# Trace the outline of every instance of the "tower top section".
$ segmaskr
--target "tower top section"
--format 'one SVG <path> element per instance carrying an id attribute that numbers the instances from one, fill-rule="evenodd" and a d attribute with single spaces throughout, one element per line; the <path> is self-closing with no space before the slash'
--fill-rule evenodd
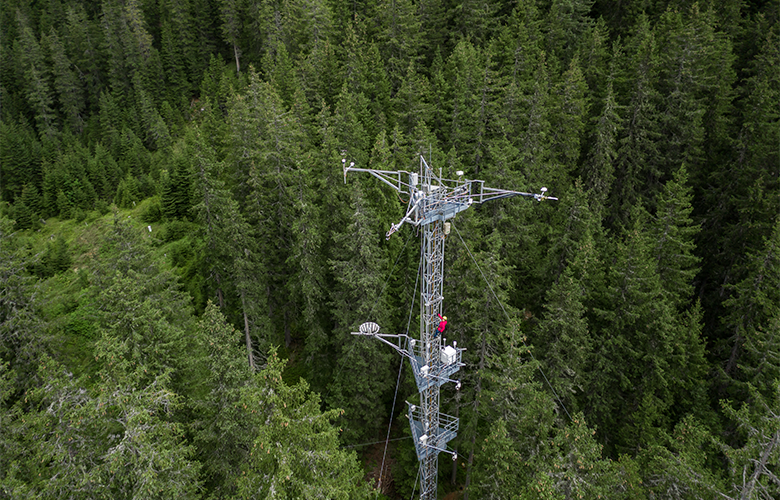
<path id="1" fill-rule="evenodd" d="M 351 162 L 347 164 L 346 159 L 342 159 L 345 184 L 347 172 L 367 172 L 394 189 L 399 193 L 409 195 L 409 200 L 406 214 L 398 224 L 393 224 L 386 235 L 387 239 L 405 223 L 417 226 L 426 225 L 436 221 L 444 221 L 467 209 L 473 204 L 479 204 L 496 199 L 523 196 L 533 198 L 538 201 L 557 200 L 557 198 L 546 195 L 547 189 L 543 186 L 538 194 L 485 187 L 483 180 L 472 180 L 465 178 L 462 171 L 456 172 L 458 179 L 449 179 L 442 177 L 441 172 L 437 175 L 420 154 L 420 172 L 392 171 L 358 168 Z"/>

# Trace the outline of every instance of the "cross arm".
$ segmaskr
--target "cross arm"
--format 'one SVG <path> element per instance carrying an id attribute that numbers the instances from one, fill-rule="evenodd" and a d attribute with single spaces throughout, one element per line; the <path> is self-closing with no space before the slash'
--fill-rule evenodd
<path id="1" fill-rule="evenodd" d="M 409 339 L 408 335 L 402 334 L 385 334 L 379 333 L 379 325 L 373 322 L 367 322 L 360 325 L 358 332 L 351 332 L 352 335 L 357 335 L 374 337 L 392 347 L 402 355 L 413 360 L 412 354 L 407 350 L 387 340 L 388 338 L 397 339 L 405 338 L 408 344 Z"/>
<path id="2" fill-rule="evenodd" d="M 455 199 L 469 199 L 474 203 L 482 203 L 498 199 L 520 196 L 532 198 L 538 201 L 552 200 L 556 201 L 559 199 L 546 195 L 547 188 L 542 186 L 540 194 L 531 193 L 484 187 L 484 181 L 475 180 L 466 182 L 469 184 L 469 189 L 455 195 Z"/>
<path id="3" fill-rule="evenodd" d="M 342 159 L 344 175 L 344 181 L 346 184 L 346 176 L 349 171 L 360 172 L 367 172 L 381 181 L 394 189 L 398 192 L 404 194 L 411 194 L 412 188 L 409 183 L 402 180 L 404 176 L 408 179 L 410 173 L 405 171 L 387 171 L 381 170 L 360 168 L 354 167 L 354 162 L 350 162 L 348 166 L 346 163 L 346 159 Z"/>

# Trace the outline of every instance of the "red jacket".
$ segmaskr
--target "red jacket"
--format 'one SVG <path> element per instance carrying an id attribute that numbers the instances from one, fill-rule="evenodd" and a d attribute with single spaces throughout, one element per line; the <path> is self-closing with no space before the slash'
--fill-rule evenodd
<path id="1" fill-rule="evenodd" d="M 448 321 L 444 320 L 441 314 L 438 314 L 438 318 L 439 317 L 441 321 L 438 327 L 438 331 L 439 333 L 443 333 L 445 330 L 447 322 Z"/>

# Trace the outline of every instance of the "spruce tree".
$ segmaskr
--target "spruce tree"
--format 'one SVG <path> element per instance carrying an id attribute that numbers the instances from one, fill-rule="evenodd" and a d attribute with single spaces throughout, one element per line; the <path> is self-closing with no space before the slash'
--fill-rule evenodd
<path id="1" fill-rule="evenodd" d="M 457 44 L 448 60 L 446 76 L 449 80 L 451 93 L 449 98 L 451 109 L 446 146 L 453 149 L 460 160 L 469 167 L 471 175 L 479 176 L 486 154 L 488 111 L 488 82 L 492 76 L 489 71 L 489 64 L 484 53 L 468 40 L 463 40 Z"/>
<path id="2" fill-rule="evenodd" d="M 420 21 L 417 15 L 415 5 L 409 0 L 395 0 L 391 2 L 383 2 L 378 5 L 376 14 L 379 25 L 378 29 L 377 40 L 382 58 L 385 62 L 386 70 L 394 91 L 400 88 L 402 79 L 400 76 L 405 74 L 409 64 L 417 64 L 423 40 Z"/>
<path id="3" fill-rule="evenodd" d="M 727 313 L 722 319 L 723 323 L 730 335 L 727 342 L 716 351 L 725 362 L 724 371 L 727 378 L 725 382 L 736 386 L 728 394 L 737 397 L 744 394 L 744 383 L 748 382 L 769 397 L 777 370 L 773 365 L 773 360 L 776 356 L 776 334 L 772 322 L 778 315 L 777 305 L 780 301 L 780 218 L 778 218 L 770 238 L 766 239 L 762 251 L 749 255 L 749 273 L 742 281 L 732 287 L 733 293 L 724 303 Z"/>
<path id="4" fill-rule="evenodd" d="M 17 229 L 28 229 L 37 223 L 39 210 L 35 208 L 40 206 L 40 197 L 37 190 L 33 184 L 25 184 L 21 197 L 17 198 L 13 208 L 14 217 Z"/>
<path id="5" fill-rule="evenodd" d="M 36 451 L 16 458 L 26 468 L 28 493 L 46 499 L 67 496 L 75 498 L 132 498 L 162 496 L 197 496 L 199 464 L 192 460 L 194 449 L 184 441 L 182 424 L 176 422 L 174 412 L 181 408 L 181 398 L 170 390 L 170 372 L 157 373 L 150 384 L 137 386 L 137 379 L 126 370 L 128 363 L 118 358 L 104 357 L 108 352 L 97 349 L 96 354 L 101 367 L 94 382 L 86 377 L 74 379 L 63 366 L 46 356 L 41 357 L 37 375 L 46 385 L 28 393 L 31 409 L 20 419 L 22 426 L 16 429 L 30 434 L 21 443 Z M 34 443 L 28 440 L 37 437 Z"/>
<path id="6" fill-rule="evenodd" d="M 237 201 L 245 207 L 246 221 L 256 229 L 257 253 L 259 265 L 267 271 L 257 285 L 265 295 L 274 326 L 278 332 L 283 332 L 285 345 L 289 347 L 293 339 L 293 325 L 297 319 L 297 305 L 291 299 L 290 288 L 294 286 L 290 281 L 292 270 L 287 261 L 294 237 L 289 230 L 289 224 L 296 218 L 291 193 L 302 186 L 300 176 L 301 148 L 305 142 L 303 132 L 294 114 L 290 113 L 273 87 L 262 81 L 254 71 L 250 71 L 250 83 L 245 95 L 235 95 L 231 112 L 231 153 L 237 160 L 235 174 L 239 183 Z"/>
<path id="7" fill-rule="evenodd" d="M 17 10 L 17 23 L 20 36 L 16 40 L 14 46 L 16 56 L 20 63 L 18 70 L 22 72 L 22 79 L 29 108 L 35 118 L 39 135 L 54 139 L 59 135 L 59 127 L 55 110 L 54 93 L 52 89 L 50 67 L 46 62 L 44 52 L 26 16 Z"/>
<path id="8" fill-rule="evenodd" d="M 336 368 L 329 397 L 326 401 L 332 407 L 339 407 L 345 409 L 344 438 L 350 442 L 371 438 L 379 434 L 386 410 L 383 402 L 389 388 L 387 381 L 393 378 L 390 369 L 392 352 L 380 343 L 367 338 L 354 337 L 349 334 L 365 321 L 373 321 L 381 325 L 388 325 L 390 317 L 387 310 L 387 297 L 379 294 L 385 289 L 384 279 L 390 265 L 378 243 L 381 232 L 375 213 L 360 187 L 361 180 L 357 180 L 351 185 L 350 194 L 342 210 L 350 214 L 344 217 L 346 227 L 340 228 L 334 236 L 334 243 L 330 251 L 329 263 L 334 279 L 334 286 L 329 295 L 329 302 L 334 323 L 333 350 L 337 353 Z M 353 375 L 357 370 L 365 375 L 357 378 Z"/>
<path id="9" fill-rule="evenodd" d="M 587 90 L 586 84 L 579 60 L 576 56 L 571 61 L 568 68 L 563 74 L 560 82 L 551 88 L 550 116 L 551 134 L 550 141 L 551 159 L 558 168 L 552 169 L 548 173 L 546 183 L 551 187 L 561 192 L 569 188 L 568 178 L 570 173 L 576 171 L 579 160 L 588 115 Z"/>
<path id="10" fill-rule="evenodd" d="M 164 178 L 161 196 L 161 200 L 164 214 L 170 220 L 187 220 L 190 216 L 190 210 L 192 205 L 191 196 L 191 179 L 190 164 L 191 160 L 185 157 L 181 154 L 175 154 L 171 161 L 172 165 L 167 177 Z"/>
<path id="11" fill-rule="evenodd" d="M 595 430 L 589 427 L 582 413 L 574 413 L 566 425 L 551 429 L 552 439 L 540 448 L 539 453 L 529 460 L 528 467 L 534 472 L 524 487 L 525 498 L 533 499 L 552 498 L 613 498 L 620 499 L 641 498 L 640 484 L 641 480 L 637 471 L 632 471 L 618 463 L 602 456 L 602 446 L 595 440 Z M 541 433 L 549 430 L 541 428 Z"/>
<path id="12" fill-rule="evenodd" d="M 780 484 L 777 479 L 780 454 L 780 383 L 776 378 L 764 396 L 748 384 L 749 404 L 743 404 L 739 409 L 735 409 L 730 401 L 720 401 L 727 416 L 736 423 L 740 437 L 744 444 L 740 446 L 723 446 L 729 465 L 729 477 L 730 487 L 726 489 L 727 494 L 726 498 L 742 499 L 753 498 L 775 498 L 780 492 Z"/>
<path id="13" fill-rule="evenodd" d="M 702 221 L 702 230 L 698 238 L 697 245 L 703 258 L 700 279 L 702 302 L 705 308 L 707 324 L 713 343 L 720 344 L 733 334 L 722 328 L 721 317 L 729 313 L 723 309 L 724 299 L 730 299 L 734 286 L 750 274 L 750 255 L 760 252 L 764 239 L 771 235 L 775 216 L 780 210 L 780 199 L 777 195 L 780 185 L 776 176 L 770 175 L 780 156 L 777 139 L 780 135 L 777 115 L 770 103 L 780 98 L 780 82 L 776 70 L 780 65 L 777 30 L 771 30 L 760 38 L 761 45 L 746 69 L 747 78 L 741 88 L 739 104 L 741 123 L 738 130 L 732 133 L 736 150 L 733 156 L 718 163 L 709 174 L 707 180 L 700 183 L 692 176 L 697 202 L 694 206 L 694 217 Z"/>
<path id="14" fill-rule="evenodd" d="M 597 306 L 604 309 L 594 311 L 597 318 L 593 324 L 594 337 L 599 339 L 593 352 L 583 395 L 583 411 L 598 428 L 610 454 L 631 453 L 656 437 L 658 428 L 663 428 L 673 401 L 670 378 L 677 374 L 669 368 L 675 341 L 673 308 L 665 298 L 655 264 L 650 254 L 651 240 L 647 232 L 647 213 L 640 207 L 632 211 L 633 226 L 629 231 L 624 242 L 617 242 L 608 258 L 606 298 Z"/>
<path id="15" fill-rule="evenodd" d="M 546 314 L 539 324 L 534 335 L 540 346 L 539 353 L 546 376 L 570 411 L 575 411 L 577 407 L 575 403 L 585 389 L 587 362 L 593 347 L 594 340 L 591 336 L 585 315 L 583 284 L 574 275 L 570 267 L 567 267 L 559 278 L 548 291 L 545 304 Z"/>
<path id="16" fill-rule="evenodd" d="M 4 201 L 11 203 L 22 196 L 25 185 L 30 184 L 38 187 L 42 186 L 44 174 L 42 166 L 42 157 L 41 146 L 32 127 L 24 123 L 0 121 L 0 162 L 3 166 L 0 170 L 0 195 Z"/>
<path id="17" fill-rule="evenodd" d="M 635 462 L 641 469 L 641 486 L 647 496 L 667 497 L 671 491 L 679 498 L 729 498 L 723 496 L 723 477 L 713 470 L 710 457 L 721 452 L 714 436 L 710 433 L 710 429 L 699 420 L 689 415 L 677 424 L 672 432 L 665 433 L 659 440 L 641 451 Z"/>
<path id="18" fill-rule="evenodd" d="M 100 95 L 104 86 L 105 70 L 103 55 L 101 49 L 102 39 L 98 16 L 86 11 L 85 7 L 80 4 L 74 4 L 66 9 L 64 22 L 59 31 L 68 56 L 74 68 L 77 68 L 81 84 L 80 90 L 88 113 L 95 113 L 99 106 Z"/>
<path id="19" fill-rule="evenodd" d="M 647 18 L 643 17 L 638 23 L 636 33 L 626 44 L 626 55 L 630 61 L 626 77 L 629 84 L 628 93 L 630 101 L 623 110 L 623 133 L 619 136 L 615 166 L 615 181 L 608 203 L 610 209 L 605 227 L 628 227 L 631 207 L 641 201 L 646 204 L 651 198 L 647 190 L 648 181 L 660 182 L 659 166 L 662 162 L 658 143 L 660 136 L 659 97 L 657 89 L 658 67 L 657 41 Z"/>
<path id="20" fill-rule="evenodd" d="M 247 445 L 250 450 L 248 460 L 241 465 L 241 475 L 238 479 L 238 495 L 254 498 L 266 498 L 270 494 L 279 494 L 289 498 L 313 498 L 319 496 L 330 498 L 369 498 L 369 490 L 354 452 L 339 449 L 339 430 L 333 423 L 343 411 L 337 409 L 321 412 L 319 396 L 309 392 L 308 385 L 302 380 L 291 386 L 282 381 L 283 362 L 272 349 L 266 368 L 255 376 L 255 386 L 245 391 L 239 403 L 245 413 L 254 413 L 255 432 L 249 438 Z"/>
<path id="21" fill-rule="evenodd" d="M 588 151 L 588 157 L 581 166 L 581 174 L 593 205 L 592 210 L 599 214 L 603 211 L 615 178 L 615 167 L 614 163 L 617 156 L 617 141 L 622 129 L 622 125 L 619 113 L 620 108 L 616 100 L 612 78 L 610 77 L 607 84 L 606 94 L 603 101 L 601 114 L 593 119 L 593 134 Z M 617 47 L 613 53 L 613 57 L 617 57 L 619 53 Z"/>
<path id="22" fill-rule="evenodd" d="M 416 73 L 414 65 L 410 63 L 406 70 L 405 76 L 401 83 L 397 93 L 392 100 L 392 104 L 396 123 L 400 126 L 402 131 L 407 134 L 411 133 L 418 125 L 426 123 L 430 118 L 430 109 L 429 101 L 430 85 L 425 77 Z"/>
<path id="23" fill-rule="evenodd" d="M 250 457 L 250 450 L 247 445 L 253 431 L 252 412 L 246 412 L 243 406 L 239 409 L 238 403 L 247 387 L 253 385 L 252 372 L 237 341 L 240 335 L 233 327 L 228 324 L 216 305 L 210 300 L 197 326 L 197 337 L 206 356 L 200 360 L 205 374 L 203 396 L 192 402 L 199 418 L 192 423 L 194 439 L 198 452 L 198 459 L 203 465 L 206 491 L 216 496 L 236 495 L 239 476 L 237 472 Z"/>
<path id="24" fill-rule="evenodd" d="M 699 229 L 692 221 L 691 188 L 687 186 L 687 170 L 683 165 L 664 186 L 658 197 L 656 214 L 651 223 L 651 230 L 655 244 L 653 255 L 657 263 L 657 271 L 668 300 L 676 309 L 682 310 L 692 299 L 694 279 L 699 270 L 699 259 L 694 254 L 695 245 L 694 241 Z"/>
<path id="25" fill-rule="evenodd" d="M 551 61 L 558 60 L 565 68 L 573 57 L 581 39 L 591 28 L 593 21 L 588 15 L 594 0 L 553 0 L 544 22 L 545 40 L 545 47 Z"/>
<path id="26" fill-rule="evenodd" d="M 47 337 L 39 307 L 39 300 L 34 291 L 34 278 L 29 275 L 30 261 L 25 255 L 13 227 L 13 222 L 4 217 L 0 217 L 0 363 L 8 363 L 10 371 L 16 374 L 12 381 L 14 394 L 18 394 L 34 384 L 33 375 L 37 358 L 44 348 Z"/>
<path id="27" fill-rule="evenodd" d="M 44 40 L 51 60 L 53 77 L 53 86 L 57 95 L 59 108 L 62 114 L 63 120 L 71 129 L 73 133 L 80 134 L 84 126 L 84 118 L 83 114 L 86 106 L 81 83 L 71 61 L 66 53 L 64 45 L 56 31 L 53 28 Z"/>
<path id="28" fill-rule="evenodd" d="M 194 217 L 201 225 L 201 240 L 203 245 L 200 249 L 203 273 L 210 296 L 214 295 L 220 308 L 225 311 L 239 311 L 244 329 L 244 342 L 246 346 L 248 365 L 255 369 L 258 353 L 266 353 L 270 339 L 266 326 L 268 313 L 264 293 L 260 292 L 262 280 L 258 278 L 257 253 L 253 229 L 246 222 L 236 203 L 220 178 L 225 166 L 216 160 L 214 153 L 197 130 L 191 138 L 192 143 L 188 151 L 194 162 L 195 170 L 194 176 L 198 202 L 193 208 Z M 255 346 L 258 332 L 261 344 L 258 350 Z"/>

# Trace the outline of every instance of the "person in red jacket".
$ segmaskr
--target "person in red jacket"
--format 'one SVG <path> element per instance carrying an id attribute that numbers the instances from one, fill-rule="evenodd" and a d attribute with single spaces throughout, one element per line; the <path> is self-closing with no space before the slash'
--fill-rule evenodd
<path id="1" fill-rule="evenodd" d="M 440 314 L 438 314 L 439 319 L 441 320 L 437 329 L 437 332 L 434 336 L 435 339 L 439 334 L 443 334 L 445 330 L 447 323 L 447 317 Z"/>

